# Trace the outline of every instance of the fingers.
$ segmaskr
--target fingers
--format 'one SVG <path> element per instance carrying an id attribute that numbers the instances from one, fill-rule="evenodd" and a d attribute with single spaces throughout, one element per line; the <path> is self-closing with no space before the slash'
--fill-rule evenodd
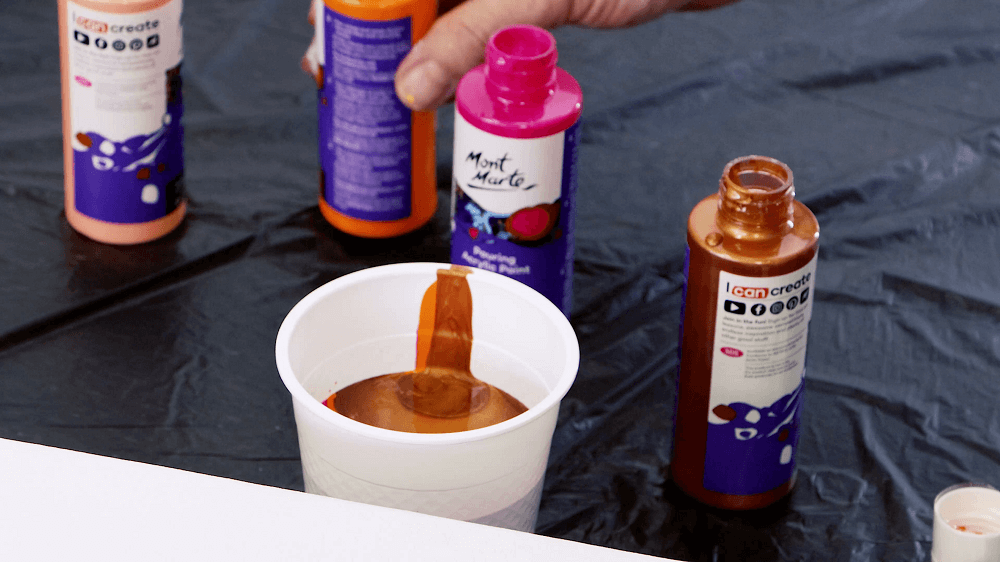
<path id="1" fill-rule="evenodd" d="M 569 23 L 596 28 L 614 28 L 634 26 L 651 20 L 669 11 L 675 11 L 690 0 L 575 0 L 569 15 Z"/>
<path id="2" fill-rule="evenodd" d="M 438 15 L 444 14 L 463 2 L 463 0 L 438 0 Z"/>
<path id="3" fill-rule="evenodd" d="M 322 80 L 320 76 L 320 69 L 318 47 L 315 37 L 307 49 L 300 61 L 300 65 L 303 71 L 313 77 L 317 83 L 317 88 L 322 88 Z"/>
<path id="4" fill-rule="evenodd" d="M 651 20 L 669 11 L 709 9 L 737 1 L 730 0 L 439 0 L 442 14 L 429 31 L 411 50 L 401 63 L 395 75 L 396 93 L 405 105 L 416 111 L 432 111 L 450 100 L 461 77 L 482 62 L 485 45 L 490 36 L 499 29 L 513 24 L 530 24 L 549 29 L 565 24 L 576 24 L 591 27 L 625 27 Z M 315 37 L 301 63 L 304 70 L 320 80 L 320 44 Z M 316 16 L 312 8 L 309 15 L 313 23 Z"/>
<path id="5" fill-rule="evenodd" d="M 700 11 L 713 9 L 728 4 L 733 3 L 737 0 L 691 0 L 677 10 L 680 11 Z"/>
<path id="6" fill-rule="evenodd" d="M 690 9 L 705 9 L 736 0 L 468 0 L 460 3 L 456 0 L 441 0 L 451 9 L 442 15 L 423 39 L 417 43 L 398 68 L 395 80 L 397 95 L 410 109 L 426 111 L 440 107 L 451 98 L 459 81 L 464 74 L 482 62 L 485 45 L 490 36 L 499 29 L 514 24 L 531 24 L 548 29 L 565 24 L 576 24 L 591 27 L 625 27 L 651 20 L 669 11 L 683 9 L 690 3 Z"/>
<path id="7" fill-rule="evenodd" d="M 314 78 L 317 84 L 317 88 L 322 88 L 321 63 L 320 63 L 322 55 L 320 51 L 319 34 L 316 24 L 317 10 L 317 6 L 316 2 L 311 2 L 307 17 L 310 26 L 314 27 L 314 33 L 309 46 L 300 61 L 300 65 L 302 70 Z"/>
<path id="8" fill-rule="evenodd" d="M 423 111 L 436 109 L 452 97 L 459 80 L 467 72 L 482 62 L 485 45 L 490 36 L 500 28 L 519 23 L 527 23 L 550 28 L 567 22 L 573 0 L 467 0 L 439 18 L 424 38 L 417 43 L 398 68 L 395 81 L 397 95 L 411 109 Z"/>

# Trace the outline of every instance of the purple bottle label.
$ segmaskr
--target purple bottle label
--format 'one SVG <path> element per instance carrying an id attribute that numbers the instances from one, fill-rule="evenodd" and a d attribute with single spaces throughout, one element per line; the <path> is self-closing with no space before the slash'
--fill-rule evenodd
<path id="1" fill-rule="evenodd" d="M 322 34 L 324 79 L 319 105 L 319 129 L 322 194 L 325 201 L 340 213 L 360 220 L 385 221 L 404 219 L 411 215 L 411 161 L 412 127 L 411 112 L 397 98 L 394 87 L 394 72 L 411 47 L 412 29 L 410 18 L 381 21 L 357 20 L 324 7 Z"/>
<path id="2" fill-rule="evenodd" d="M 747 495 L 762 493 L 782 485 L 792 477 L 794 469 L 793 454 L 798 442 L 800 409 L 803 385 L 801 383 L 793 392 L 778 399 L 775 403 L 762 407 L 740 402 L 732 402 L 723 406 L 716 406 L 712 411 L 722 415 L 724 421 L 720 423 L 710 423 L 708 427 L 704 485 L 706 489 L 728 494 Z"/>
<path id="3" fill-rule="evenodd" d="M 744 277 L 720 270 L 709 405 L 704 488 L 722 493 L 740 495 L 758 494 L 776 488 L 791 479 L 794 472 L 794 456 L 798 441 L 800 411 L 804 380 L 807 336 L 812 307 L 811 292 L 816 265 L 816 258 L 796 272 L 774 277 Z"/>
<path id="4" fill-rule="evenodd" d="M 564 132 L 536 139 L 511 139 L 484 132 L 471 125 L 456 110 L 453 164 L 452 231 L 451 262 L 490 270 L 523 282 L 548 298 L 568 316 L 572 305 L 572 290 L 576 177 L 576 160 L 579 132 L 579 121 Z"/>
<path id="5" fill-rule="evenodd" d="M 70 1 L 68 13 L 70 94 L 75 206 L 84 215 L 111 223 L 144 223 L 164 217 L 177 209 L 183 196 L 183 144 L 181 82 L 180 72 L 182 56 L 181 0 L 176 0 L 157 9 L 135 14 L 115 14 L 86 9 Z"/>

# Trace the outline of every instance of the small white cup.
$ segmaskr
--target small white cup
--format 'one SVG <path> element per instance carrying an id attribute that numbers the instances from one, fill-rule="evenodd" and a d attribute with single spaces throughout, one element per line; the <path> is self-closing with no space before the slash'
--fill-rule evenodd
<path id="1" fill-rule="evenodd" d="M 293 400 L 306 492 L 531 532 L 535 526 L 543 479 L 560 402 L 574 381 L 579 365 L 579 348 L 575 333 L 563 314 L 549 300 L 520 282 L 476 268 L 467 277 L 472 295 L 473 346 L 470 369 L 475 376 L 511 394 L 529 408 L 517 417 L 485 428 L 446 434 L 420 434 L 387 430 L 363 424 L 336 413 L 320 403 L 332 393 L 358 381 L 384 374 L 414 370 L 416 358 L 416 337 L 421 299 L 440 269 L 450 268 L 450 264 L 412 263 L 376 267 L 343 276 L 318 288 L 299 302 L 284 319 L 276 338 L 277 369 Z"/>
<path id="2" fill-rule="evenodd" d="M 939 493 L 934 502 L 934 513 L 931 557 L 933 562 L 1000 562 L 1000 491 L 986 484 L 966 483 L 949 487 Z"/>

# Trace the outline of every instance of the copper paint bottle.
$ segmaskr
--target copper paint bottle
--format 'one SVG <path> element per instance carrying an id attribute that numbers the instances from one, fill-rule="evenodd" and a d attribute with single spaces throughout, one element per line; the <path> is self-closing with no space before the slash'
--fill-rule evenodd
<path id="1" fill-rule="evenodd" d="M 91 239 L 114 244 L 136 244 L 161 237 L 180 225 L 185 214 L 181 83 L 182 41 L 182 0 L 58 0 L 64 148 L 65 212 L 71 226 Z"/>
<path id="2" fill-rule="evenodd" d="M 679 374 L 671 476 L 682 491 L 705 504 L 726 509 L 756 509 L 773 503 L 789 493 L 795 478 L 794 457 L 798 439 L 808 324 L 811 314 L 819 229 L 815 216 L 795 198 L 792 171 L 780 161 L 760 156 L 745 156 L 725 165 L 718 192 L 697 204 L 689 216 L 684 309 L 682 313 Z"/>
<path id="3" fill-rule="evenodd" d="M 410 49 L 429 29 L 437 14 L 437 2 L 433 0 L 315 0 L 315 24 L 319 67 L 317 72 L 320 173 L 319 209 L 327 221 L 343 232 L 364 238 L 387 238 L 413 231 L 429 221 L 437 208 L 435 142 L 435 112 L 412 112 L 397 99 L 393 81 L 396 68 Z"/>

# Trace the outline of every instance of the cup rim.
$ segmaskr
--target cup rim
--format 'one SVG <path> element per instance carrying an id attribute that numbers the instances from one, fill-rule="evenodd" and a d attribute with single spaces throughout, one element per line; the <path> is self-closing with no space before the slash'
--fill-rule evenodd
<path id="1" fill-rule="evenodd" d="M 968 494 L 994 496 L 1000 499 L 1000 490 L 985 482 L 972 481 L 952 485 L 940 491 L 936 496 L 933 503 L 933 513 L 934 521 L 939 524 L 942 531 L 961 537 L 963 541 L 978 542 L 985 541 L 992 542 L 1000 539 L 1000 532 L 993 532 L 982 534 L 975 534 L 965 533 L 953 528 L 947 521 L 941 511 L 942 500 L 952 493 L 964 491 Z"/>
<path id="2" fill-rule="evenodd" d="M 554 327 L 566 344 L 565 367 L 556 384 L 540 402 L 523 413 L 506 421 L 479 429 L 450 433 L 432 434 L 412 433 L 379 428 L 352 420 L 331 410 L 310 394 L 295 376 L 287 353 L 293 331 L 301 318 L 314 305 L 332 293 L 378 278 L 392 275 L 435 274 L 438 269 L 450 268 L 453 264 L 429 262 L 406 262 L 372 267 L 353 272 L 334 279 L 313 290 L 293 306 L 280 325 L 276 338 L 275 353 L 277 368 L 282 381 L 294 400 L 314 415 L 341 429 L 366 438 L 398 444 L 429 446 L 471 442 L 490 438 L 528 425 L 560 402 L 574 382 L 579 368 L 580 356 L 578 339 L 568 319 L 551 301 L 527 285 L 508 277 L 482 269 L 472 268 L 474 282 L 495 285 L 541 309 L 553 322 Z"/>

